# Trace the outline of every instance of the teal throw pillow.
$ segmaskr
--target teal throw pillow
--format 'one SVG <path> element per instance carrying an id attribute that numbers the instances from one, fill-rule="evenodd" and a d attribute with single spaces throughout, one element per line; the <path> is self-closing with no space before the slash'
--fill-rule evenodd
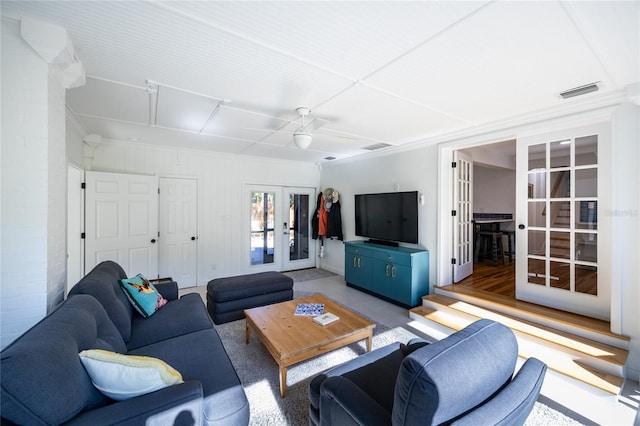
<path id="1" fill-rule="evenodd" d="M 149 280 L 145 278 L 141 273 L 132 278 L 124 279 L 119 280 L 120 285 L 129 300 L 133 306 L 142 316 L 146 318 L 150 316 L 167 303 L 167 301 L 157 290 Z"/>

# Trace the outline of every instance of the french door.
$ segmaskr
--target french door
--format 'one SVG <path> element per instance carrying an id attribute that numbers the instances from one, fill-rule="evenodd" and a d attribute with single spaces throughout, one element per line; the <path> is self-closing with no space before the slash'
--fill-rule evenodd
<path id="1" fill-rule="evenodd" d="M 315 267 L 315 246 L 311 238 L 311 219 L 315 205 L 315 188 L 288 187 L 257 185 L 245 185 L 244 194 L 244 202 L 245 220 L 247 232 L 244 238 L 245 266 L 245 270 L 254 272 L 267 271 L 282 271 Z"/>
<path id="2" fill-rule="evenodd" d="M 453 281 L 458 282 L 467 277 L 473 273 L 474 250 L 473 231 L 473 161 L 470 155 L 458 151 L 454 151 L 454 161 L 455 165 L 454 172 L 454 207 L 455 215 L 453 216 L 454 242 L 454 252 L 455 264 L 453 268 Z"/>
<path id="3" fill-rule="evenodd" d="M 519 139 L 517 143 L 516 212 L 518 225 L 517 240 L 516 298 L 588 316 L 610 320 L 610 287 L 605 277 L 610 276 L 607 255 L 609 248 L 609 222 L 605 215 L 600 214 L 609 203 L 609 196 L 600 189 L 609 175 L 607 155 L 608 135 L 606 126 L 592 126 L 551 134 Z"/>

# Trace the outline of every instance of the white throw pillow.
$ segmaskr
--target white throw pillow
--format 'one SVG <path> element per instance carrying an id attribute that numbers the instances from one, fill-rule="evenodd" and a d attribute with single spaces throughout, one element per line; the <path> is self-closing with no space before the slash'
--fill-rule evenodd
<path id="1" fill-rule="evenodd" d="M 155 391 L 174 384 L 184 383 L 181 374 L 163 361 L 153 357 L 125 355 L 103 350 L 94 349 L 81 351 L 79 356 L 95 387 L 105 395 L 115 400 L 123 400 Z"/>

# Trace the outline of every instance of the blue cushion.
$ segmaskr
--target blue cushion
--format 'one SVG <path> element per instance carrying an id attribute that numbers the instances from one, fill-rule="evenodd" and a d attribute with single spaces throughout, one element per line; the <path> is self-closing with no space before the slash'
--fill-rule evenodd
<path id="1" fill-rule="evenodd" d="M 406 357 L 401 366 L 396 383 L 393 410 L 393 424 L 439 424 L 457 418 L 487 400 L 508 383 L 514 371 L 518 355 L 517 342 L 512 332 L 502 324 L 487 320 L 479 320 L 462 330 L 438 342 L 422 347 Z"/>
<path id="2" fill-rule="evenodd" d="M 126 351 L 125 344 L 119 332 L 110 320 L 101 304 L 89 295 L 77 295 L 68 299 L 56 310 L 21 336 L 1 352 L 0 364 L 2 375 L 1 385 L 2 393 L 2 417 L 18 424 L 60 424 L 71 419 L 81 411 L 104 405 L 111 402 L 95 388 L 81 363 L 78 353 L 83 350 L 96 348 L 119 352 Z"/>
<path id="3" fill-rule="evenodd" d="M 152 315 L 167 303 L 167 300 L 158 292 L 153 284 L 142 274 L 138 274 L 131 278 L 125 278 L 119 280 L 120 285 L 128 299 L 137 312 L 146 318 Z"/>

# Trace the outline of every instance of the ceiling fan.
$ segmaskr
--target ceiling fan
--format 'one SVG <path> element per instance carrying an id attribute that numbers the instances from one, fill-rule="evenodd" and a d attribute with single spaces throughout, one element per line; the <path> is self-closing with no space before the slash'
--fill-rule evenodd
<path id="1" fill-rule="evenodd" d="M 309 147 L 311 143 L 312 139 L 312 134 L 308 132 L 305 123 L 305 118 L 309 115 L 310 111 L 308 108 L 302 107 L 298 107 L 296 110 L 300 117 L 302 122 L 302 126 L 293 133 L 293 139 L 294 143 L 297 147 L 301 149 L 305 149 Z M 313 123 L 319 119 L 317 119 L 312 122 Z M 315 127 L 316 129 L 320 127 Z"/>
<path id="2" fill-rule="evenodd" d="M 306 120 L 310 113 L 310 109 L 306 107 L 299 107 L 295 109 L 299 116 L 300 126 L 294 132 L 279 130 L 255 129 L 246 129 L 248 130 L 267 131 L 277 133 L 287 133 L 293 135 L 293 141 L 296 146 L 301 149 L 307 149 L 311 144 L 313 137 L 312 132 L 330 123 L 330 121 L 316 117 L 307 122 Z M 341 138 L 356 139 L 350 137 L 340 136 L 336 136 Z M 294 120 L 288 123 L 290 124 L 296 121 Z"/>

